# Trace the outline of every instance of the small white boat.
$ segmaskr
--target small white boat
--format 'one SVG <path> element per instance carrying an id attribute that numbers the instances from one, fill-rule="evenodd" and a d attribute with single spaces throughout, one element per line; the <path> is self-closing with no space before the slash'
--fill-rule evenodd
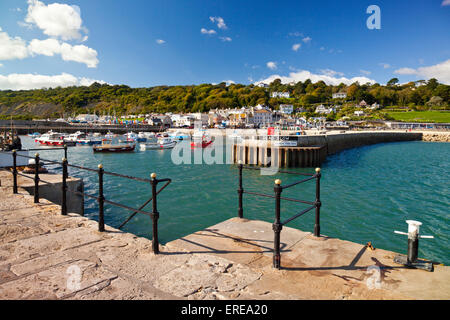
<path id="1" fill-rule="evenodd" d="M 167 137 L 162 137 L 164 138 L 160 138 L 158 141 L 160 148 L 161 149 L 169 149 L 174 148 L 177 143 L 177 142 L 172 139 L 173 138 Z"/>
<path id="2" fill-rule="evenodd" d="M 142 151 L 154 149 L 159 149 L 161 148 L 157 138 L 156 135 L 153 134 L 153 136 L 148 135 L 147 138 L 146 136 L 147 141 L 139 144 L 140 150 Z"/>

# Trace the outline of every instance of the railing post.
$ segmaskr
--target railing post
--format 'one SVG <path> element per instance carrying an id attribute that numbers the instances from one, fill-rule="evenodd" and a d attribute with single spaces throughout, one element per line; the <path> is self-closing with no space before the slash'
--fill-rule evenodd
<path id="1" fill-rule="evenodd" d="M 67 158 L 63 158 L 62 161 L 62 166 L 63 171 L 62 176 L 62 195 L 61 214 L 63 215 L 67 215 L 67 179 L 68 175 Z"/>
<path id="2" fill-rule="evenodd" d="M 34 184 L 35 182 L 34 191 L 34 203 L 39 203 L 39 168 L 40 162 L 39 153 L 36 153 L 35 156 L 35 171 Z"/>
<path id="3" fill-rule="evenodd" d="M 157 190 L 156 192 L 158 181 L 156 178 L 156 173 L 152 173 L 151 176 L 152 198 L 152 203 L 153 207 L 152 214 L 152 222 L 153 232 L 152 247 L 153 251 L 155 254 L 159 254 L 159 250 L 158 229 L 158 225 L 159 213 L 157 210 Z"/>
<path id="4" fill-rule="evenodd" d="M 99 207 L 99 213 L 98 228 L 99 232 L 103 232 L 105 231 L 104 222 L 104 205 L 103 184 L 103 176 L 104 172 L 103 165 L 99 163 L 98 167 L 98 171 L 99 191 L 98 199 Z"/>
<path id="5" fill-rule="evenodd" d="M 320 209 L 321 205 L 320 196 L 320 188 L 321 170 L 320 168 L 316 168 L 316 198 L 315 202 L 316 212 L 314 230 L 314 236 L 316 237 L 320 237 Z"/>
<path id="6" fill-rule="evenodd" d="M 13 150 L 12 154 L 13 158 L 13 193 L 16 194 L 18 193 L 17 176 L 17 154 L 16 150 Z"/>
<path id="7" fill-rule="evenodd" d="M 64 144 L 64 157 L 67 161 L 68 157 L 68 149 L 67 144 Z"/>
<path id="8" fill-rule="evenodd" d="M 277 179 L 275 182 L 274 193 L 275 191 L 275 222 L 273 223 L 274 239 L 274 246 L 273 263 L 273 267 L 279 270 L 281 266 L 280 243 L 280 235 L 282 228 L 280 221 L 280 210 L 281 194 L 282 190 L 281 185 L 281 180 Z"/>
<path id="9" fill-rule="evenodd" d="M 243 218 L 243 194 L 242 175 L 243 165 L 241 160 L 239 160 L 239 166 L 238 164 L 239 170 L 239 184 L 238 193 L 239 197 L 238 204 L 238 216 L 239 218 Z"/>

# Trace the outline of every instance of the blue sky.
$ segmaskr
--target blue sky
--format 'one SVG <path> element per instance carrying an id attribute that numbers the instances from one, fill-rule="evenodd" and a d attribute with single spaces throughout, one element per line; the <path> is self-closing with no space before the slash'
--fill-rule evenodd
<path id="1" fill-rule="evenodd" d="M 55 85 L 88 84 L 95 80 L 138 87 L 161 85 L 181 85 L 229 81 L 246 84 L 279 77 L 285 82 L 303 80 L 307 77 L 332 83 L 359 81 L 375 81 L 383 84 L 395 76 L 404 82 L 436 77 L 442 82 L 450 84 L 450 0 L 342 1 L 228 1 L 71 0 L 1 0 L 0 8 L 0 89 L 16 89 Z M 365 11 L 371 4 L 380 7 L 381 29 L 368 29 L 366 23 L 370 15 Z"/>

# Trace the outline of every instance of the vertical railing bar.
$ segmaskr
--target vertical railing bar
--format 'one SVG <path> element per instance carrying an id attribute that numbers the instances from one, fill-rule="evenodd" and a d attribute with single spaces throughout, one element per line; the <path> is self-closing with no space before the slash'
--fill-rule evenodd
<path id="1" fill-rule="evenodd" d="M 103 184 L 103 175 L 104 171 L 103 166 L 104 165 L 100 164 L 98 166 L 98 171 L 99 191 L 99 197 L 98 201 L 99 207 L 99 215 L 98 228 L 99 232 L 103 232 L 105 231 L 104 220 L 104 205 Z"/>
<path id="2" fill-rule="evenodd" d="M 17 176 L 17 155 L 16 150 L 13 150 L 12 157 L 13 155 L 13 193 L 16 194 L 18 193 Z"/>
<path id="3" fill-rule="evenodd" d="M 156 173 L 152 173 L 151 176 L 152 198 L 153 198 L 152 203 L 152 209 L 153 207 L 152 214 L 152 247 L 154 254 L 159 254 L 159 249 L 158 228 L 158 224 L 159 214 L 157 210 L 157 190 L 156 192 L 158 181 L 156 178 Z"/>
<path id="4" fill-rule="evenodd" d="M 39 168 L 40 164 L 39 162 L 40 158 L 39 157 L 39 153 L 36 153 L 35 156 L 35 173 L 34 184 L 35 182 L 34 191 L 34 203 L 39 203 Z"/>
<path id="5" fill-rule="evenodd" d="M 239 166 L 239 184 L 238 193 L 239 197 L 238 204 L 238 216 L 239 218 L 243 218 L 243 191 L 242 177 L 243 165 L 241 162 L 241 160 L 239 160 L 240 162 L 238 168 Z"/>
<path id="6" fill-rule="evenodd" d="M 273 263 L 273 267 L 277 269 L 281 269 L 280 241 L 280 234 L 282 229 L 282 225 L 280 222 L 280 206 L 281 198 L 280 200 L 282 190 L 281 185 L 281 180 L 277 179 L 275 182 L 274 193 L 275 191 L 275 222 L 273 223 L 274 239 L 274 246 Z"/>
<path id="7" fill-rule="evenodd" d="M 62 170 L 63 168 L 62 177 L 62 197 L 61 214 L 63 215 L 67 215 L 67 179 L 68 175 L 67 168 L 67 158 L 63 158 L 62 161 Z"/>
<path id="8" fill-rule="evenodd" d="M 316 209 L 315 223 L 314 228 L 314 236 L 316 237 L 320 237 L 320 209 L 321 205 L 320 196 L 320 186 L 321 170 L 320 168 L 316 168 L 316 199 L 315 203 Z"/>

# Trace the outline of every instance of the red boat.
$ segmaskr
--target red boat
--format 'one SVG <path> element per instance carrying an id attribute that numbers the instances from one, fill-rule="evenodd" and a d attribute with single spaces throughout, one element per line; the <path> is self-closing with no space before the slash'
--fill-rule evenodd
<path id="1" fill-rule="evenodd" d="M 206 141 L 196 142 L 192 141 L 191 143 L 191 147 L 201 148 L 205 148 L 211 144 L 212 144 L 213 141 L 209 140 L 211 141 Z"/>
<path id="2" fill-rule="evenodd" d="M 206 132 L 200 131 L 193 134 L 193 140 L 191 143 L 191 147 L 194 148 L 205 148 L 210 145 L 211 145 L 213 141 L 211 139 Z"/>
<path id="3" fill-rule="evenodd" d="M 63 145 L 71 146 L 75 145 L 75 143 L 71 141 L 66 141 L 63 134 L 57 133 L 51 131 L 45 134 L 34 140 L 37 142 L 41 144 L 41 145 L 52 146 L 65 146 Z"/>

